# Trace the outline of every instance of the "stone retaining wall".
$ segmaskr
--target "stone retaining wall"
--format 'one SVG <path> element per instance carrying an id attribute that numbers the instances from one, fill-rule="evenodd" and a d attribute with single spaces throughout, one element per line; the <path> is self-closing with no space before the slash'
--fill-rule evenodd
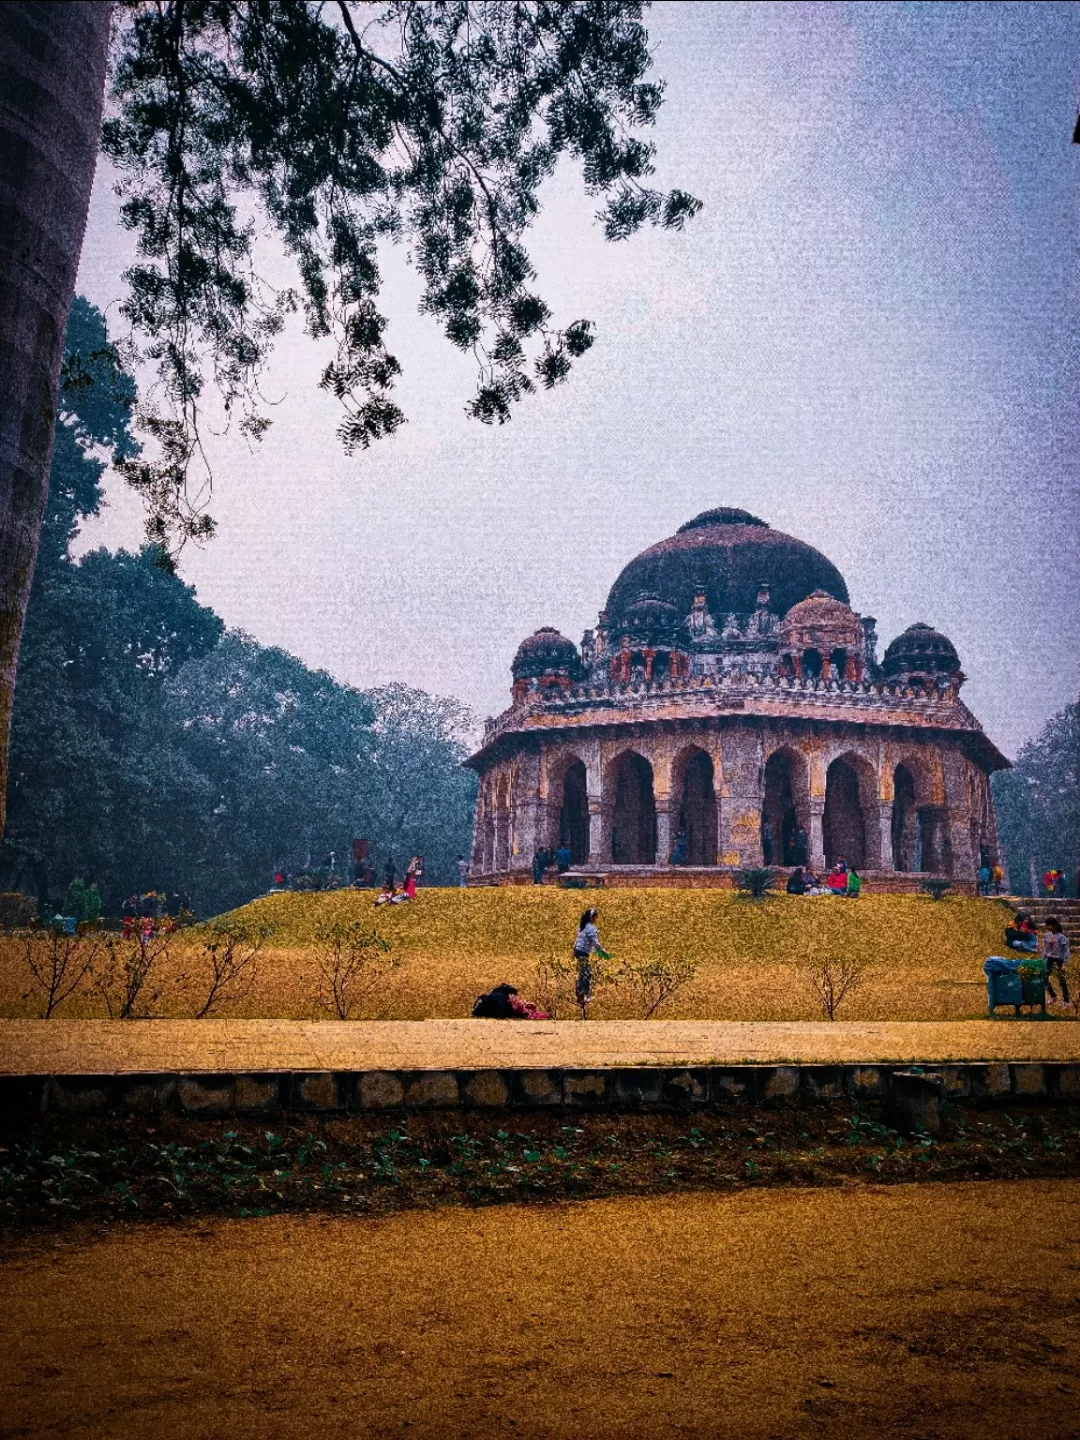
<path id="1" fill-rule="evenodd" d="M 841 1099 L 893 1101 L 902 1087 L 898 1077 L 917 1071 L 942 1098 L 978 1103 L 1028 1101 L 1080 1103 L 1080 1063 L 966 1063 L 905 1067 L 893 1064 L 835 1065 L 742 1065 L 684 1068 L 620 1067 L 596 1069 L 460 1070 L 0 1076 L 0 1116 L 27 1119 L 47 1112 L 72 1115 L 114 1112 L 150 1113 L 165 1108 L 192 1116 L 282 1112 L 332 1113 L 435 1108 L 624 1108 Z"/>

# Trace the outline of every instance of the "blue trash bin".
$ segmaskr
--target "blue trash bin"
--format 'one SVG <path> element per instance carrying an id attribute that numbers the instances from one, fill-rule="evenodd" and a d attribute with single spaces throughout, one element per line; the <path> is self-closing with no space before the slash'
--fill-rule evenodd
<path id="1" fill-rule="evenodd" d="M 1011 1004 L 1018 1008 L 1024 1003 L 1023 986 L 1021 968 L 1026 961 L 1019 958 L 1015 959 L 991 955 L 985 962 L 983 971 L 987 974 L 989 1010 L 992 1017 L 997 1005 Z"/>

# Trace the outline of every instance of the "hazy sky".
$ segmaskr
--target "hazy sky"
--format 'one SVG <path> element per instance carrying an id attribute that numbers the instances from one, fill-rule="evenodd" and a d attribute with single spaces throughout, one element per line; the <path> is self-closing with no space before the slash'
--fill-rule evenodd
<path id="1" fill-rule="evenodd" d="M 347 458 L 336 439 L 337 405 L 315 385 L 326 352 L 292 329 L 265 377 L 274 425 L 254 454 L 234 435 L 214 441 L 216 539 L 183 559 L 182 573 L 228 622 L 362 687 L 395 679 L 464 699 L 484 716 L 507 705 L 510 661 L 520 638 L 547 623 L 580 640 L 625 562 L 703 508 L 738 505 L 819 547 L 845 574 L 855 609 L 878 616 L 882 646 L 916 619 L 941 627 L 955 642 L 970 680 L 963 695 L 1008 755 L 1080 689 L 1080 490 L 1077 474 L 1080 147 L 1070 145 L 1080 73 L 1080 6 L 1072 4 L 686 3 L 656 5 L 647 20 L 668 97 L 656 128 L 659 185 L 680 184 L 704 200 L 704 210 L 682 235 L 652 232 L 616 246 L 604 242 L 572 166 L 554 178 L 531 246 L 543 294 L 561 321 L 591 317 L 599 339 L 564 387 L 523 402 L 509 426 L 490 429 L 464 417 L 474 369 L 416 309 L 419 287 L 398 253 L 387 266 L 390 343 L 406 369 L 397 395 L 411 423 L 367 453 Z M 131 251 L 105 171 L 97 176 L 79 286 L 100 307 L 116 306 Z M 114 484 L 108 513 L 86 530 L 89 543 L 139 543 L 139 504 Z M 288 273 L 269 245 L 272 274 Z"/>

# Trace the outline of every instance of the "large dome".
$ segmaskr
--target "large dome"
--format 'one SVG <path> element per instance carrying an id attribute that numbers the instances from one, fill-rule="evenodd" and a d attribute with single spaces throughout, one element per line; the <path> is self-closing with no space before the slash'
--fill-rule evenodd
<path id="1" fill-rule="evenodd" d="M 765 583 L 770 589 L 769 608 L 780 616 L 816 591 L 823 591 L 847 605 L 849 596 L 843 577 L 827 558 L 806 543 L 769 527 L 765 522 L 743 510 L 724 507 L 705 511 L 679 528 L 677 534 L 643 551 L 624 568 L 610 591 L 606 609 L 609 628 L 621 624 L 636 601 L 645 593 L 674 605 L 681 619 L 689 613 L 695 596 L 703 586 L 711 612 L 719 624 L 728 613 L 747 614 L 755 610 L 759 585 Z"/>

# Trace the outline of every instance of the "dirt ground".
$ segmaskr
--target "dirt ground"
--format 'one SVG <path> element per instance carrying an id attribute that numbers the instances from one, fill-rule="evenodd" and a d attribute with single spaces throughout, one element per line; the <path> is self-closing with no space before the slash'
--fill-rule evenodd
<path id="1" fill-rule="evenodd" d="M 551 1440 L 661 1440 L 677 1436 L 764 1440 L 811 1436 L 1005 1439 L 1080 1436 L 1080 1181 L 1021 1181 L 780 1191 L 605 1200 L 558 1206 L 415 1212 L 379 1218 L 287 1217 L 73 1230 L 10 1244 L 0 1263 L 0 1436 L 291 1440 L 295 1437 L 547 1437 Z"/>

